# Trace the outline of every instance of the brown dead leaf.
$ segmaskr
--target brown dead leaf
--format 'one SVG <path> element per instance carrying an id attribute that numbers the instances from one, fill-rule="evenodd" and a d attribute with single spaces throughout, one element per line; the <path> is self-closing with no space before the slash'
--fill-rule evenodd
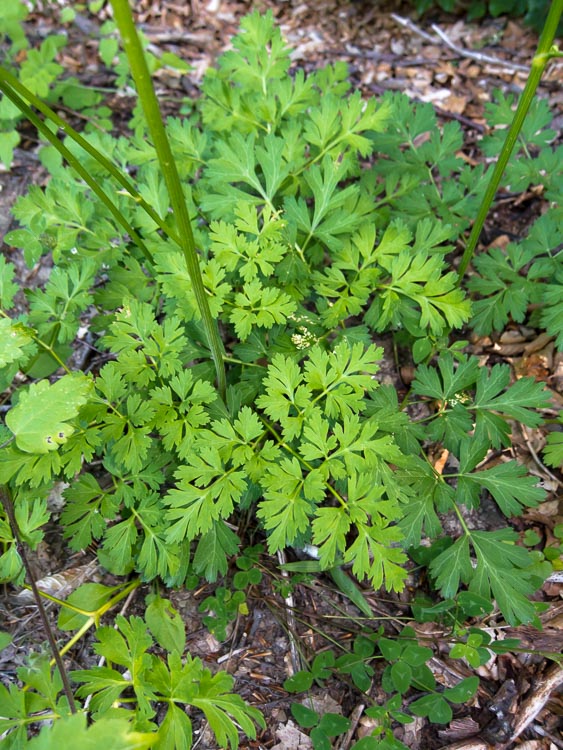
<path id="1" fill-rule="evenodd" d="M 468 96 L 462 96 L 451 94 L 444 103 L 444 107 L 451 112 L 457 114 L 463 114 L 467 106 L 468 100 Z"/>
<path id="2" fill-rule="evenodd" d="M 423 738 L 422 730 L 426 722 L 422 717 L 414 717 L 414 721 L 409 724 L 404 725 L 401 740 L 410 750 L 418 750 L 422 747 L 421 742 Z"/>
<path id="3" fill-rule="evenodd" d="M 544 350 L 549 346 L 553 350 L 553 337 L 548 334 L 544 332 L 542 333 L 533 340 L 526 345 L 525 350 L 526 354 L 531 354 L 539 351 Z"/>
<path id="4" fill-rule="evenodd" d="M 39 590 L 58 599 L 64 599 L 77 588 L 85 582 L 90 582 L 99 580 L 98 572 L 99 567 L 95 561 L 84 565 L 70 568 L 57 574 L 45 576 L 35 582 Z M 18 604 L 33 604 L 34 600 L 33 593 L 27 589 L 22 589 L 14 598 Z"/>
<path id="5" fill-rule="evenodd" d="M 504 331 L 503 331 L 499 338 L 499 342 L 502 344 L 518 344 L 520 343 L 525 344 L 528 339 L 524 332 L 519 328 L 510 328 Z"/>
<path id="6" fill-rule="evenodd" d="M 380 726 L 379 722 L 375 719 L 367 716 L 364 716 L 360 719 L 358 728 L 356 733 L 358 740 L 369 735 L 376 729 Z"/>
<path id="7" fill-rule="evenodd" d="M 451 61 L 439 60 L 436 65 L 435 70 L 435 78 L 441 83 L 445 83 L 447 79 L 451 78 L 455 78 L 457 74 L 457 69 Z"/>
<path id="8" fill-rule="evenodd" d="M 467 77 L 472 78 L 477 78 L 482 75 L 482 67 L 476 64 L 469 60 L 463 60 L 460 64 L 459 69 L 462 74 Z"/>
<path id="9" fill-rule="evenodd" d="M 438 734 L 441 739 L 445 741 L 459 740 L 473 736 L 479 731 L 480 726 L 472 717 L 468 716 L 457 719 L 453 719 L 446 730 L 439 730 Z"/>
<path id="10" fill-rule="evenodd" d="M 310 750 L 312 747 L 312 740 L 296 726 L 292 720 L 288 720 L 287 724 L 279 726 L 275 733 L 277 739 L 281 741 L 273 746 L 271 750 Z"/>
<path id="11" fill-rule="evenodd" d="M 449 451 L 445 448 L 437 459 L 434 464 L 434 468 L 437 473 L 441 475 L 447 462 L 449 455 Z"/>

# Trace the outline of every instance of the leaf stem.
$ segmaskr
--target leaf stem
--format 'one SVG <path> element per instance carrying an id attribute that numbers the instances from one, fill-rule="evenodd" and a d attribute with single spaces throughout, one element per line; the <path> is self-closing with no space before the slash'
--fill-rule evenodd
<path id="1" fill-rule="evenodd" d="M 464 531 L 465 535 L 471 539 L 471 531 L 467 525 L 463 516 L 457 504 L 454 502 L 452 506 Z"/>
<path id="2" fill-rule="evenodd" d="M 99 623 L 102 616 L 116 605 L 120 601 L 129 595 L 130 593 L 141 585 L 140 579 L 135 579 L 94 612 L 80 612 L 88 618 L 76 633 L 72 637 L 60 651 L 61 656 L 70 650 L 83 636 L 92 626 L 99 627 Z M 60 601 L 59 605 L 69 608 L 65 602 Z"/>
<path id="3" fill-rule="evenodd" d="M 67 374 L 71 374 L 71 369 L 60 358 L 54 349 L 53 346 L 46 343 L 41 339 L 33 329 L 26 327 L 25 333 L 39 346 L 43 348 L 58 364 Z M 32 366 L 39 356 L 39 352 L 25 366 L 28 370 Z M 12 320 L 8 314 L 2 310 L 0 310 L 0 317 L 10 320 Z"/>
<path id="4" fill-rule="evenodd" d="M 144 53 L 133 19 L 132 13 L 128 0 L 110 0 L 114 16 L 129 63 L 140 101 L 142 105 L 168 191 L 174 214 L 178 223 L 181 246 L 190 279 L 207 336 L 216 371 L 218 390 L 224 400 L 226 391 L 226 377 L 223 359 L 224 348 L 220 338 L 217 322 L 212 317 L 204 287 L 190 219 L 176 164 L 173 157 Z"/>
<path id="5" fill-rule="evenodd" d="M 511 155 L 546 66 L 551 59 L 561 56 L 561 52 L 553 44 L 559 20 L 563 11 L 563 0 L 552 0 L 548 15 L 541 34 L 536 53 L 532 61 L 530 72 L 500 154 L 487 187 L 458 269 L 458 285 L 460 284 L 475 251 L 485 221 L 508 162 Z"/>
<path id="6" fill-rule="evenodd" d="M 258 364 L 254 362 L 246 362 L 242 360 L 224 354 L 223 357 L 224 362 L 227 362 L 241 365 L 245 367 L 252 367 L 262 369 L 264 369 L 263 365 Z"/>
<path id="7" fill-rule="evenodd" d="M 281 437 L 279 435 L 274 428 L 263 415 L 259 415 L 260 419 L 266 427 L 269 432 L 275 437 L 278 444 L 281 448 L 293 455 L 308 472 L 312 472 L 315 468 L 304 459 Z M 329 491 L 338 501 L 343 508 L 347 510 L 348 504 L 337 491 L 327 482 L 325 486 Z"/>

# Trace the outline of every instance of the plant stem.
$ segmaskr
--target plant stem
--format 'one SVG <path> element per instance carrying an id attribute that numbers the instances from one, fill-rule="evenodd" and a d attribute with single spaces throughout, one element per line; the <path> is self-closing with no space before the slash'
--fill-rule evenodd
<path id="1" fill-rule="evenodd" d="M 35 127 L 59 152 L 67 162 L 77 173 L 99 198 L 143 253 L 148 261 L 152 263 L 151 254 L 140 236 L 97 182 L 74 155 L 60 141 L 57 137 L 9 85 L 2 80 L 2 72 L 0 69 L 0 89 L 18 108 Z"/>
<path id="2" fill-rule="evenodd" d="M 40 112 L 88 153 L 102 166 L 107 170 L 110 174 L 124 189 L 131 197 L 170 238 L 180 246 L 180 241 L 176 234 L 170 229 L 156 211 L 146 201 L 137 189 L 132 181 L 128 179 L 116 165 L 71 126 L 67 121 L 62 118 L 49 106 L 33 93 L 8 71 L 0 66 L 0 89 L 5 90 L 2 86 L 3 81 Z M 53 144 L 62 153 L 59 147 L 60 141 L 56 140 Z"/>
<path id="3" fill-rule="evenodd" d="M 101 617 L 108 611 L 114 607 L 118 602 L 130 594 L 135 589 L 141 585 L 141 580 L 135 580 L 130 583 L 108 602 L 93 613 L 82 612 L 88 618 L 85 622 L 60 651 L 61 657 L 70 650 L 85 634 L 92 626 L 98 628 Z M 58 604 L 63 607 L 69 607 L 65 602 L 58 601 Z"/>
<path id="4" fill-rule="evenodd" d="M 142 46 L 136 30 L 128 0 L 110 0 L 114 15 L 148 125 L 168 191 L 174 214 L 178 223 L 181 245 L 190 279 L 207 336 L 216 370 L 218 390 L 224 400 L 226 391 L 226 378 L 223 358 L 224 350 L 219 334 L 217 323 L 212 317 L 202 279 L 192 228 L 180 179 L 167 136 Z"/>
<path id="5" fill-rule="evenodd" d="M 539 41 L 537 50 L 532 62 L 530 72 L 511 125 L 506 136 L 505 141 L 487 188 L 476 219 L 471 231 L 458 271 L 458 284 L 460 284 L 475 251 L 480 234 L 507 164 L 511 155 L 546 66 L 550 60 L 561 55 L 558 49 L 552 45 L 563 9 L 563 0 L 552 0 L 548 15 Z"/>
<path id="6" fill-rule="evenodd" d="M 75 714 L 77 710 L 69 679 L 56 643 L 37 585 L 27 558 L 21 537 L 12 499 L 6 487 L 0 486 L 0 500 L 8 517 L 11 529 L 16 543 L 16 547 L 21 559 L 28 578 L 40 618 L 43 624 L 51 650 L 61 678 L 64 692 L 68 702 L 71 714 Z"/>

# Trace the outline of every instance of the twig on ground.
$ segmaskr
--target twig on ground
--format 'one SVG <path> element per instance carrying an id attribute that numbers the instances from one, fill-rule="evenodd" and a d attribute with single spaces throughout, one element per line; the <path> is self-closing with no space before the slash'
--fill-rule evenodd
<path id="1" fill-rule="evenodd" d="M 296 625 L 294 614 L 295 606 L 292 592 L 290 592 L 284 599 L 286 607 L 287 627 L 289 642 L 292 667 L 294 673 L 300 670 L 300 658 L 299 653 L 295 639 Z M 287 561 L 283 550 L 279 550 L 277 554 L 280 566 L 283 566 Z M 289 578 L 289 573 L 282 568 L 281 573 L 284 578 Z"/>
<path id="2" fill-rule="evenodd" d="M 352 741 L 357 728 L 357 726 L 365 708 L 365 703 L 360 703 L 355 707 L 350 716 L 350 727 L 339 744 L 337 750 L 348 750 Z"/>
<path id="3" fill-rule="evenodd" d="M 409 67 L 428 66 L 429 61 L 426 57 L 409 58 L 399 54 L 374 52 L 370 50 L 352 49 L 339 50 L 339 55 L 354 58 L 366 59 L 381 63 L 388 63 L 399 68 Z M 448 59 L 453 60 L 458 59 L 453 55 Z"/>
<path id="4" fill-rule="evenodd" d="M 521 427 L 522 432 L 526 446 L 530 453 L 534 461 L 541 471 L 541 472 L 545 474 L 559 486 L 563 486 L 563 483 L 549 470 L 541 460 L 532 445 L 526 426 L 522 424 Z"/>
<path id="5" fill-rule="evenodd" d="M 443 747 L 439 750 L 490 750 L 490 745 L 480 740 L 476 739 L 470 739 L 468 740 L 463 740 Z"/>
<path id="6" fill-rule="evenodd" d="M 461 56 L 483 63 L 509 68 L 514 71 L 529 72 L 529 67 L 508 61 L 485 54 L 462 48 L 454 44 L 440 28 L 435 23 L 431 26 L 433 30 L 447 46 Z"/>
<path id="7" fill-rule="evenodd" d="M 546 673 L 544 677 L 541 678 L 533 685 L 531 694 L 523 703 L 515 716 L 515 721 L 507 745 L 513 743 L 536 717 L 544 707 L 550 698 L 552 693 L 563 685 L 563 669 L 557 665 L 553 665 Z"/>
<path id="8" fill-rule="evenodd" d="M 530 726 L 530 730 L 537 734 L 550 740 L 552 744 L 559 748 L 563 748 L 563 741 L 561 738 L 557 737 L 550 732 L 548 732 L 542 727 L 538 724 L 533 724 Z"/>
<path id="9" fill-rule="evenodd" d="M 393 13 L 390 13 L 391 17 L 395 22 L 404 27 L 407 28 L 426 40 L 432 43 L 436 43 L 436 39 L 431 35 L 426 32 L 416 25 L 411 19 L 403 17 Z"/>
<path id="10" fill-rule="evenodd" d="M 450 40 L 446 34 L 437 25 L 433 24 L 431 28 L 443 43 L 461 57 L 474 60 L 478 62 L 503 67 L 513 71 L 529 72 L 529 67 L 481 53 L 466 49 L 460 47 Z M 395 14 L 391 14 L 391 18 L 400 25 L 407 28 L 431 43 L 437 43 L 437 39 L 420 28 L 409 19 Z"/>

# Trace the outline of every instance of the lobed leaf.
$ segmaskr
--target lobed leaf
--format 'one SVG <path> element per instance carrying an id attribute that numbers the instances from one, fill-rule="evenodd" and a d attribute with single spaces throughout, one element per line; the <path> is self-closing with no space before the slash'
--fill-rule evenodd
<path id="1" fill-rule="evenodd" d="M 85 405 L 93 389 L 92 380 L 80 372 L 62 376 L 53 386 L 46 379 L 31 385 L 28 391 L 22 393 L 18 404 L 11 409 L 6 416 L 6 424 L 14 434 L 18 448 L 27 453 L 42 454 L 57 450 L 74 432 L 75 428 L 70 422 L 76 418 L 81 407 Z"/>

